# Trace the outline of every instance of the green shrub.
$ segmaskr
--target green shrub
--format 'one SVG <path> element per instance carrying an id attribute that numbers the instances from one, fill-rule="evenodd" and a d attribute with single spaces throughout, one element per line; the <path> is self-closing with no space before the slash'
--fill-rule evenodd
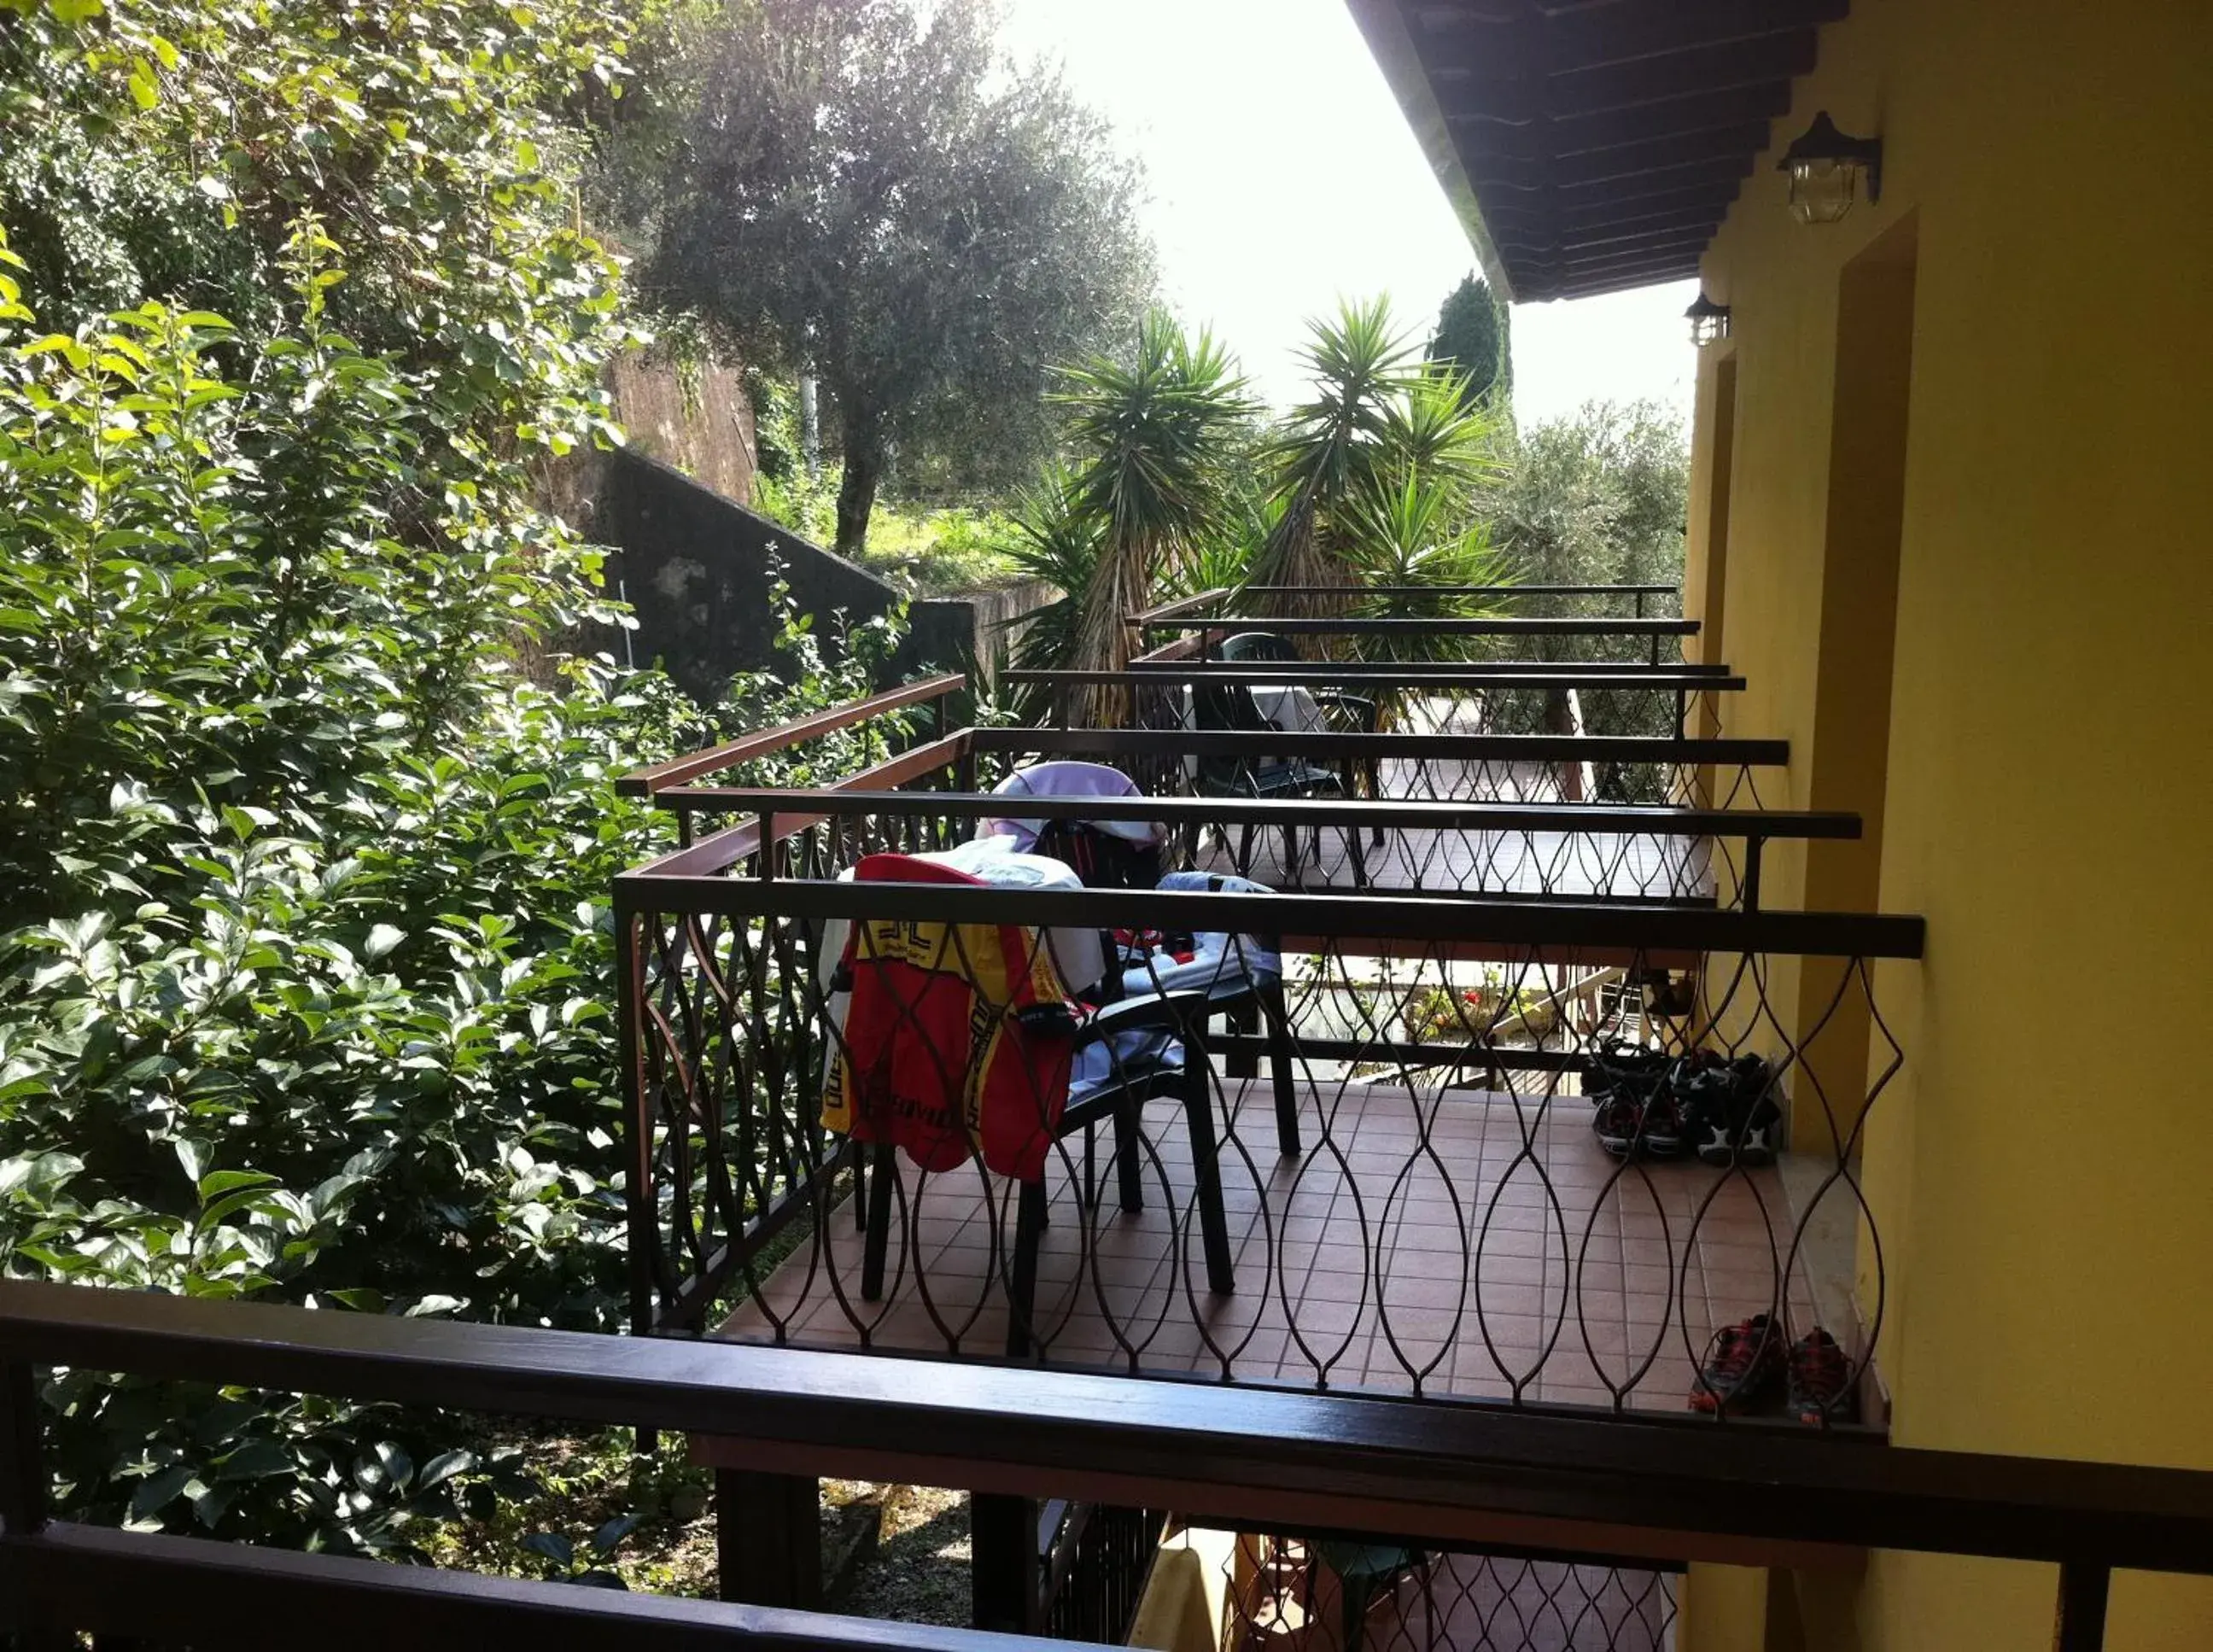
<path id="1" fill-rule="evenodd" d="M 827 670 L 802 621 L 787 624 L 796 686 L 748 679 L 706 713 L 659 680 L 545 653 L 582 621 L 613 622 L 593 551 L 532 503 L 540 465 L 573 445 L 608 438 L 600 366 L 625 340 L 615 263 L 573 225 L 563 101 L 616 72 L 600 8 L 441 0 L 271 0 L 249 9 L 187 0 L 0 0 L 0 1266 L 9 1276 L 604 1330 L 619 1323 L 624 1248 L 607 892 L 613 874 L 669 839 L 665 823 L 613 784 L 624 770 L 854 692 L 869 655 Z M 513 1470 L 477 1459 L 449 1420 L 327 1401 L 70 1374 L 50 1387 L 63 1506 L 73 1517 L 353 1551 L 418 1552 L 409 1527 L 515 1490 Z"/>

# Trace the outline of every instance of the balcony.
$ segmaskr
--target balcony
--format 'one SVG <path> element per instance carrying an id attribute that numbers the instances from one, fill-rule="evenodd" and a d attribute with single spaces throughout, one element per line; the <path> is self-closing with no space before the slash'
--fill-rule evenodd
<path id="1" fill-rule="evenodd" d="M 1208 615 L 1169 619 L 1186 635 L 1118 674 L 1033 674 L 1057 719 L 1034 728 L 953 728 L 942 703 L 933 737 L 835 785 L 795 791 L 734 785 L 701 760 L 637 782 L 686 822 L 686 847 L 619 887 L 635 1083 L 633 1261 L 637 1326 L 745 1344 L 1388 1401 L 1625 1423 L 1738 1411 L 1699 1372 L 1720 1332 L 1765 1313 L 1793 1337 L 1820 1326 L 1847 1349 L 1851 1382 L 1812 1419 L 1838 1442 L 1881 1439 L 1887 1406 L 1870 1357 L 1883 1287 L 1862 1301 L 1854 1247 L 1875 1236 L 1856 1181 L 1854 1136 L 1904 1052 L 1844 1090 L 1826 1078 L 1813 1042 L 1832 1020 L 1880 1027 L 1873 962 L 1918 954 L 1915 919 L 1768 911 L 1760 872 L 1773 844 L 1856 837 L 1856 816 L 1761 808 L 1759 775 L 1788 760 L 1783 742 L 1693 737 L 1714 696 L 1743 686 L 1726 668 L 1661 666 L 1659 640 L 1695 628 L 1638 619 L 1655 658 L 1636 668 L 1519 661 L 1371 671 L 1214 660 Z M 869 972 L 888 926 L 1017 935 L 1067 978 L 1084 937 L 1113 930 L 1220 936 L 1281 968 L 1176 1012 L 1187 1078 L 1071 1132 L 1038 1115 L 1042 1173 L 1015 1178 L 967 1154 L 935 1170 L 820 1128 L 825 1064 L 848 1057 L 838 971 Z M 1473 1547 L 1428 1533 L 1421 1594 L 1392 1594 L 1393 1633 L 1479 1637 L 1498 1613 L 1526 1624 L 1515 1644 L 1663 1645 L 1681 1556 L 1664 1547 L 1597 1554 L 1571 1530 L 1519 1528 Z M 1631 1048 L 1664 1064 L 1695 1050 L 1768 1058 L 1765 1084 L 1794 1114 L 1798 1151 L 1666 1155 L 1654 1141 L 1600 1141 L 1609 1066 Z M 1140 886 L 1013 891 L 852 881 L 869 854 L 945 852 L 1014 814 L 1039 833 L 1155 822 L 1159 858 Z M 1335 1582 L 1324 1535 L 1238 1526 L 1270 1558 L 1245 1567 L 1246 1634 L 1319 1633 Z M 1068 759 L 1116 764 L 1138 787 L 1129 797 L 998 795 L 1015 774 Z M 1628 696 L 1660 735 L 1539 733 L 1548 699 Z M 1352 690 L 1289 728 L 1242 726 L 1229 697 L 1258 690 L 1294 707 L 1332 678 Z M 1835 1001 L 1810 1031 L 1768 989 L 1783 961 L 1830 976 Z M 1230 889 L 1154 892 L 1161 871 L 1251 879 Z M 997 1540 L 1043 1558 L 1054 1539 L 1009 1515 Z M 1137 726 L 1085 727 L 1070 719 L 1104 694 Z M 695 1450 L 748 1479 L 746 1454 L 695 1442 Z"/>
<path id="2" fill-rule="evenodd" d="M 936 679 L 633 777 L 681 821 L 682 849 L 618 881 L 635 1337 L 610 1338 L 0 1283 L 0 1611 L 18 1643 L 289 1644 L 299 1620 L 338 1646 L 527 1634 L 549 1645 L 739 1643 L 992 1652 L 1000 1630 L 1074 1643 L 1124 1640 L 1135 1612 L 1238 1652 L 1669 1647 L 1687 1566 L 1850 1569 L 1871 1545 L 2058 1564 L 2058 1645 L 2097 1647 L 2112 1568 L 2213 1571 L 2213 1476 L 1930 1453 L 1890 1445 L 1874 1347 L 1888 1289 L 1855 1145 L 1909 1053 L 1885 1029 L 1875 965 L 1920 955 L 1915 917 L 1776 911 L 1761 875 L 1777 845 L 1853 836 L 1853 816 L 1762 809 L 1758 777 L 1789 759 L 1782 742 L 1692 736 L 1700 697 L 1730 691 L 1727 672 L 1440 669 L 1397 683 L 1389 727 L 1192 727 L 1177 698 L 1244 681 L 1210 654 L 1204 613 L 1171 654 L 1102 683 L 1045 684 L 1123 692 L 1140 727 L 954 728 L 954 679 Z M 644 1599 L 69 1527 L 47 1520 L 34 1375 L 58 1366 L 632 1427 L 714 1464 L 722 1591 L 734 1605 Z M 1120 967 L 1091 1018 L 1174 1039 L 1174 1062 L 1106 1041 L 1114 1100 L 1080 1126 L 1044 1103 L 1009 1142 L 1042 1167 L 1025 1174 L 964 1150 L 936 1169 L 821 1123 L 828 1064 L 859 1060 L 847 996 L 896 957 L 886 937 L 928 933 L 966 959 L 991 936 L 1015 979 L 1041 960 L 1073 983 L 1085 950 Z M 946 1485 L 972 1494 L 973 1631 L 820 1617 L 815 1490 L 822 1476 Z M 842 877 L 870 854 L 948 850 L 1016 808 L 1045 838 L 1076 822 L 1156 821 L 1159 871 L 1250 878 L 1250 887 L 999 887 Z M 1743 1406 L 1698 1373 L 1717 1332 L 1757 1314 L 1836 1333 L 1855 1380 L 1803 1420 Z M 1698 1052 L 1751 1058 L 1772 1118 L 1668 1153 L 1649 1076 Z M 746 763 L 867 722 L 887 733 L 886 760 L 826 788 L 747 787 Z M 1593 678 L 1593 692 L 1631 695 L 1668 733 L 1605 737 L 1497 726 Z M 1074 757 L 1119 763 L 1143 787 L 1129 799 L 992 790 L 1034 763 Z M 1174 978 L 1181 944 L 1124 951 L 1113 931 L 1224 938 L 1208 971 Z M 1204 776 L 1302 763 L 1303 796 L 1208 788 Z M 1838 1034 L 1875 1052 L 1862 1068 L 1833 1058 Z M 903 724 L 935 703 L 927 738 Z"/>

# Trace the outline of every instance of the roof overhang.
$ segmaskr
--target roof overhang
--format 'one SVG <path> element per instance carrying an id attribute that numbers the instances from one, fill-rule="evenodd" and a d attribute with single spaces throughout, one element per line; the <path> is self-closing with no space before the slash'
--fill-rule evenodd
<path id="1" fill-rule="evenodd" d="M 1850 0 L 1346 0 L 1497 289 L 1516 302 L 1576 297 L 1696 276 L 1700 256 L 1771 137 L 1771 121 L 1789 110 L 1792 81 L 1814 65 L 1820 26 L 1844 16 Z"/>

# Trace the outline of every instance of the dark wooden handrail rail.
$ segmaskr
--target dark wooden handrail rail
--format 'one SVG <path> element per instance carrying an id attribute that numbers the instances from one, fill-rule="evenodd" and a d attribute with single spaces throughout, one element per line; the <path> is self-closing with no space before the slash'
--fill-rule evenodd
<path id="1" fill-rule="evenodd" d="M 1741 675 L 1723 676 L 1698 670 L 1669 668 L 1594 671 L 1565 664 L 1553 670 L 1491 670 L 1482 668 L 1383 667 L 1377 674 L 1390 674 L 1382 686 L 1411 688 L 1519 688 L 1536 690 L 1682 689 L 1692 692 L 1742 692 L 1747 683 Z M 1137 687 L 1211 683 L 1341 687 L 1351 674 L 1335 665 L 1221 663 L 1210 665 L 1178 660 L 1171 664 L 1137 666 L 1129 671 L 1012 669 L 999 674 L 1002 683 Z"/>
<path id="2" fill-rule="evenodd" d="M 0 1351 L 9 1406 L 0 1485 L 15 1556 L 34 1544 L 44 1472 L 37 1460 L 29 1369 L 53 1365 L 604 1424 L 634 1423 L 739 1443 L 762 1460 L 909 1463 L 925 1454 L 979 1490 L 1027 1485 L 1051 1496 L 1093 1479 L 1152 1488 L 1153 1505 L 1209 1515 L 1303 1503 L 1389 1508 L 1448 1533 L 1455 1514 L 1505 1515 L 1759 1543 L 1875 1547 L 2200 1574 L 2213 1573 L 2213 1472 L 1886 1447 L 1780 1423 L 1675 1416 L 1547 1414 L 1495 1403 L 1371 1399 L 1112 1377 L 1008 1366 L 489 1326 L 13 1282 L 0 1284 Z"/>
<path id="3" fill-rule="evenodd" d="M 307 1644 L 321 1652 L 390 1652 L 391 1648 L 524 1647 L 538 1652 L 1097 1652 L 1074 1643 L 622 1591 L 56 1523 L 30 1533 L 0 1534 L 0 1618 L 16 1630 L 18 1647 L 76 1646 L 70 1630 L 154 1647 L 183 1644 L 289 1652 Z M 42 1643 L 37 1630 L 62 1629 Z"/>
<path id="4" fill-rule="evenodd" d="M 1701 630 L 1698 619 L 1668 617 L 1399 617 L 1346 615 L 1339 616 L 1229 616 L 1199 621 L 1172 619 L 1135 621 L 1143 631 L 1204 629 L 1214 632 L 1249 626 L 1274 633 L 1329 635 L 1350 634 L 1466 636 L 1692 636 Z"/>
<path id="5" fill-rule="evenodd" d="M 1777 954 L 1856 959 L 1918 959 L 1925 943 L 1925 920 L 1911 915 L 1720 910 L 1606 900 L 1523 900 L 1464 897 L 1041 889 L 720 875 L 699 870 L 671 871 L 675 855 L 613 880 L 617 919 L 664 913 L 855 920 L 881 919 L 1015 924 L 1036 928 L 1155 928 L 1167 933 L 1214 931 L 1275 936 L 1286 951 L 1351 950 L 1353 940 L 1462 948 L 1501 948 L 1561 955 Z"/>
<path id="6" fill-rule="evenodd" d="M 1649 677 L 1657 670 L 1673 677 L 1724 677 L 1734 674 L 1727 663 L 1669 661 L 1657 666 L 1649 660 L 1605 661 L 1489 660 L 1463 664 L 1425 663 L 1390 661 L 1344 660 L 1318 666 L 1311 661 L 1281 661 L 1282 668 L 1302 670 L 1323 669 L 1334 675 L 1363 680 L 1362 686 L 1388 687 L 1411 672 L 1430 674 L 1479 672 L 1486 676 L 1555 676 L 1567 672 L 1582 675 Z M 1155 672 L 1166 666 L 1182 666 L 1210 680 L 1221 680 L 1228 674 L 1270 669 L 1268 662 L 1201 657 L 1197 652 L 1201 638 L 1192 634 L 1171 645 L 1188 651 L 1173 655 L 1158 649 L 1131 658 L 1131 671 Z"/>
<path id="7" fill-rule="evenodd" d="M 1513 763 L 1602 763 L 1773 767 L 1788 765 L 1790 743 L 1782 740 L 1624 735 L 1521 735 L 1064 728 L 1056 727 L 979 727 L 969 731 L 972 749 L 983 754 L 1118 756 L 1271 754 L 1283 757 L 1354 756 L 1390 759 Z"/>
<path id="8" fill-rule="evenodd" d="M 761 814 L 937 816 L 966 820 L 1023 818 L 1297 826 L 1355 825 L 1413 829 L 1649 834 L 1675 837 L 1786 839 L 1856 839 L 1862 832 L 1862 818 L 1854 812 L 1709 808 L 1681 806 L 1562 802 L 1502 802 L 1442 799 L 1295 798 L 1008 795 L 987 792 L 872 789 L 853 783 L 824 788 L 692 787 L 683 793 L 688 804 Z"/>
<path id="9" fill-rule="evenodd" d="M 1180 614 L 1190 613 L 1227 600 L 1235 594 L 1234 588 L 1217 587 L 1167 602 L 1125 616 L 1125 623 L 1133 625 L 1147 625 L 1170 619 Z"/>
<path id="10" fill-rule="evenodd" d="M 791 747 L 869 720 L 934 699 L 940 700 L 966 687 L 967 680 L 960 674 L 943 674 L 912 681 L 868 698 L 828 708 L 718 746 L 626 773 L 616 782 L 618 792 L 625 796 L 653 796 L 703 776 Z"/>
<path id="11" fill-rule="evenodd" d="M 1614 595 L 1646 596 L 1678 594 L 1680 588 L 1677 583 L 1545 583 L 1527 584 L 1332 586 L 1313 585 L 1247 585 L 1236 594 L 1244 596 L 1267 595 L 1327 596 L 1369 595 L 1466 595 L 1588 597 Z"/>

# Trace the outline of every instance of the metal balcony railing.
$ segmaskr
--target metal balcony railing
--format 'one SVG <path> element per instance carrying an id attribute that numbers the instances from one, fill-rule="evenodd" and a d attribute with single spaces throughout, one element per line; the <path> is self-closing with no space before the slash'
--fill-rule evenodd
<path id="1" fill-rule="evenodd" d="M 838 881 L 863 853 L 953 844 L 1006 802 L 967 793 L 735 793 L 718 800 L 758 817 L 618 881 L 632 1171 L 634 1312 L 638 1329 L 710 1327 L 724 1297 L 742 1298 L 725 1332 L 790 1343 L 1033 1357 L 1092 1369 L 1630 1410 L 1686 1405 L 1714 1335 L 1760 1313 L 1795 1338 L 1820 1324 L 1862 1365 L 1881 1314 L 1880 1285 L 1863 1325 L 1820 1293 L 1806 1249 L 1823 1204 L 1871 1226 L 1852 1159 L 1859 1131 L 1901 1056 L 1836 1094 L 1808 1050 L 1830 1022 L 1856 1015 L 1880 1030 L 1872 961 L 1918 955 L 1919 920 L 1586 900 L 1570 905 L 1457 897 L 978 889 Z M 1043 1177 L 1019 1187 L 977 1155 L 933 1173 L 822 1130 L 823 1073 L 845 1045 L 830 925 L 857 936 L 852 971 L 885 966 L 884 927 L 939 926 L 949 972 L 974 977 L 983 937 L 1011 935 L 1070 980 L 1074 943 L 1114 930 L 1228 937 L 1205 997 L 1172 1004 L 1162 1026 L 1199 1059 L 1080 1139 L 1057 1134 L 1048 1098 L 1035 1096 Z M 1789 1096 L 1820 1173 L 1795 1207 L 1766 1161 L 1782 1124 L 1751 1153 L 1728 1139 L 1707 1164 L 1636 1117 L 1614 1118 L 1610 1157 L 1587 1088 L 1619 1064 L 1661 1064 L 1701 1048 L 1719 1061 L 1765 1049 L 1746 1110 Z M 1801 1039 L 1765 987 L 1775 959 L 1828 960 L 1835 1002 Z M 1356 829 L 1417 805 L 1205 803 L 1276 820 L 1305 808 L 1345 813 Z M 1167 811 L 1177 800 L 1023 800 L 1026 815 Z M 1686 830 L 1789 831 L 1785 819 L 1723 821 L 1685 811 Z M 980 1003 L 979 1018 L 1003 1021 L 1015 1005 Z"/>

